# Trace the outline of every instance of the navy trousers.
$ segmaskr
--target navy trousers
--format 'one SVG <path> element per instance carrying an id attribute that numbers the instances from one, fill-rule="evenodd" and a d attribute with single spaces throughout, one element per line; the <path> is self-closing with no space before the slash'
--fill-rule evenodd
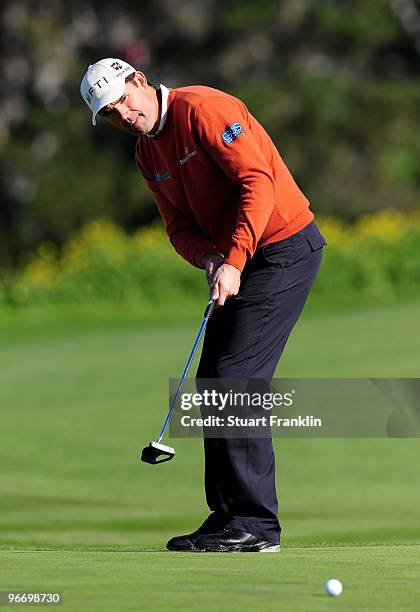
<path id="1" fill-rule="evenodd" d="M 327 244 L 313 221 L 293 236 L 258 249 L 252 259 L 248 260 L 243 271 L 239 294 L 227 300 L 224 306 L 216 309 L 208 323 L 196 378 L 260 378 L 270 382 L 290 334 L 303 308 L 321 263 L 322 248 Z M 275 483 L 275 461 L 271 437 L 263 438 L 204 438 L 206 501 L 212 513 L 202 526 L 203 531 L 215 532 L 225 527 L 243 530 L 269 542 L 278 543 L 281 529 L 278 518 L 278 505 Z"/>

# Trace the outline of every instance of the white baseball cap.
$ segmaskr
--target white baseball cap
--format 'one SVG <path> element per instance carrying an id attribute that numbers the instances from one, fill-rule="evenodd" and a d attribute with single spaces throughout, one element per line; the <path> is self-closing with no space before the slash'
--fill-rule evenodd
<path id="1" fill-rule="evenodd" d="M 108 58 L 97 61 L 95 64 L 89 66 L 82 80 L 80 88 L 81 95 L 92 112 L 92 124 L 96 126 L 96 116 L 100 109 L 109 104 L 116 101 L 123 95 L 125 88 L 125 78 L 136 71 L 134 67 L 120 59 L 114 58 Z"/>

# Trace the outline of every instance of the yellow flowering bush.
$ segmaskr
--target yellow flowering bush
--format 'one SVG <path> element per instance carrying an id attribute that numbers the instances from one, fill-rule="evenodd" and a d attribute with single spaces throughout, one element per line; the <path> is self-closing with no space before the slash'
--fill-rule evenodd
<path id="1" fill-rule="evenodd" d="M 315 291 L 322 292 L 335 291 L 352 292 L 381 299 L 391 298 L 403 293 L 420 294 L 420 212 L 404 213 L 392 210 L 385 210 L 375 214 L 363 215 L 352 225 L 336 224 L 330 220 L 321 218 L 318 223 L 330 246 L 326 250 L 321 272 L 317 280 Z"/>
<path id="2" fill-rule="evenodd" d="M 355 233 L 361 238 L 372 238 L 381 240 L 385 242 L 398 242 L 404 235 L 407 231 L 415 215 L 405 215 L 398 211 L 385 210 L 373 215 L 364 215 L 359 218 L 355 228 Z M 420 224 L 420 217 L 415 221 Z"/>
<path id="3" fill-rule="evenodd" d="M 0 302 L 14 305 L 40 303 L 90 303 L 97 302 L 118 303 L 133 301 L 150 305 L 179 296 L 201 299 L 207 288 L 203 272 L 190 266 L 177 255 L 170 244 L 160 221 L 129 235 L 109 220 L 97 220 L 88 224 L 78 232 L 60 249 L 49 243 L 40 246 L 21 270 L 0 274 Z M 313 291 L 333 302 L 338 293 L 382 299 L 408 293 L 420 295 L 420 212 L 406 214 L 396 211 L 386 210 L 376 214 L 364 215 L 351 225 L 332 217 L 318 217 L 317 222 L 328 243 L 321 270 Z"/>

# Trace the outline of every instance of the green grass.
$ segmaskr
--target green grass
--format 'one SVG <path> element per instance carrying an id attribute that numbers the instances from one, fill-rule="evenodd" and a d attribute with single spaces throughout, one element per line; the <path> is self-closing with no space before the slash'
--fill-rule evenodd
<path id="1" fill-rule="evenodd" d="M 284 547 L 281 555 L 228 555 L 163 553 L 165 542 L 171 535 L 194 529 L 207 513 L 202 490 L 201 440 L 174 440 L 178 456 L 172 463 L 152 468 L 137 460 L 142 446 L 156 435 L 167 408 L 167 378 L 178 376 L 188 353 L 202 312 L 198 309 L 176 321 L 142 320 L 134 314 L 58 315 L 54 317 L 10 316 L 0 324 L 0 590 L 53 588 L 64 592 L 67 610 L 177 609 L 182 610 L 325 610 L 335 607 L 344 610 L 418 610 L 418 582 L 420 541 L 418 469 L 419 439 L 277 439 L 278 488 Z M 289 343 L 277 374 L 287 377 L 419 377 L 418 302 L 329 314 L 305 313 Z M 322 592 L 323 581 L 336 575 L 346 587 L 341 598 L 329 599 Z"/>
<path id="2" fill-rule="evenodd" d="M 339 547 L 319 548 L 289 548 L 279 555 L 243 555 L 168 553 L 80 552 L 2 553 L 3 568 L 7 561 L 8 589 L 35 588 L 55 589 L 64 593 L 64 610 L 98 611 L 105 610 L 155 610 L 165 612 L 172 609 L 189 611 L 204 610 L 212 611 L 229 610 L 240 612 L 247 610 L 325 611 L 334 609 L 346 611 L 418 610 L 420 558 L 418 546 L 393 546 Z M 327 578 L 339 575 L 344 585 L 343 595 L 338 598 L 328 598 L 321 587 Z"/>

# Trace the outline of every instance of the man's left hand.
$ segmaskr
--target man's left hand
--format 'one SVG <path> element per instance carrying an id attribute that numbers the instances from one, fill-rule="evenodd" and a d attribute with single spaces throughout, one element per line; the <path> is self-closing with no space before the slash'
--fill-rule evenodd
<path id="1" fill-rule="evenodd" d="M 216 270 L 213 276 L 211 292 L 211 299 L 215 300 L 217 306 L 223 306 L 226 300 L 231 297 L 238 294 L 240 286 L 241 274 L 239 270 L 230 264 L 224 263 Z"/>

